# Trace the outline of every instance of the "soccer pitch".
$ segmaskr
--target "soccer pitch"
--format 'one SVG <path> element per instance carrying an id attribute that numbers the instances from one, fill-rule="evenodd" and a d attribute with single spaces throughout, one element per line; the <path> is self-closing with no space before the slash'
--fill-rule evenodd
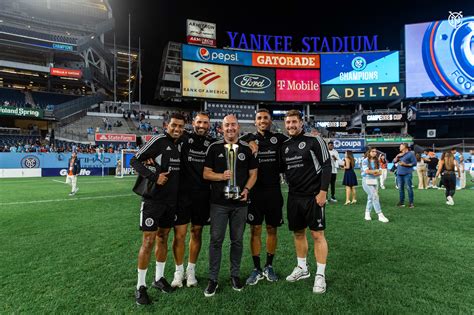
<path id="1" fill-rule="evenodd" d="M 465 190 L 455 192 L 455 206 L 445 206 L 444 190 L 415 190 L 415 209 L 397 208 L 398 192 L 394 188 L 393 177 L 388 177 L 386 190 L 380 190 L 382 210 L 391 223 L 384 224 L 375 220 L 376 215 L 372 214 L 373 221 L 364 221 L 366 196 L 359 185 L 357 204 L 344 206 L 345 193 L 340 172 L 338 178 L 337 203 L 328 204 L 326 212 L 327 236 L 329 248 L 328 266 L 326 270 L 327 292 L 322 295 L 312 294 L 312 288 L 316 266 L 309 234 L 309 260 L 312 277 L 292 284 L 284 280 L 296 264 L 296 260 L 292 235 L 285 224 L 279 230 L 277 251 L 273 265 L 281 280 L 272 284 L 263 279 L 255 286 L 246 286 L 242 292 L 232 291 L 229 279 L 229 239 L 224 244 L 222 263 L 217 294 L 210 298 L 204 298 L 203 291 L 207 283 L 209 228 L 205 228 L 203 244 L 196 271 L 199 282 L 197 289 L 184 287 L 171 294 L 160 293 L 150 287 L 155 271 L 153 258 L 147 276 L 148 291 L 155 304 L 145 307 L 135 305 L 134 293 L 137 277 L 137 256 L 141 241 L 141 233 L 138 228 L 140 198 L 131 192 L 135 178 L 93 177 L 78 177 L 78 194 L 69 198 L 70 187 L 63 184 L 65 178 L 0 179 L 0 313 L 121 313 L 148 312 L 169 314 L 206 313 L 399 313 L 403 314 L 456 313 L 474 313 L 474 193 L 471 182 Z M 245 233 L 245 245 L 240 277 L 245 280 L 253 268 L 249 245 L 249 230 L 247 226 Z M 173 277 L 174 265 L 171 249 L 172 231 L 165 274 L 170 283 Z M 264 244 L 261 257 L 265 261 Z"/>

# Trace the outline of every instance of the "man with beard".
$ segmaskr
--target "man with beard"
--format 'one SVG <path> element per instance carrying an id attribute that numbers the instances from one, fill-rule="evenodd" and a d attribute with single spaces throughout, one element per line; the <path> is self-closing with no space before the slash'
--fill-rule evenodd
<path id="1" fill-rule="evenodd" d="M 258 163 L 247 143 L 238 139 L 240 128 L 237 119 L 234 115 L 227 115 L 223 120 L 224 139 L 213 143 L 209 148 L 206 154 L 203 175 L 204 179 L 211 181 L 211 207 L 210 211 L 211 221 L 211 235 L 209 255 L 209 283 L 203 294 L 207 297 L 213 296 L 218 288 L 218 281 L 222 252 L 222 247 L 228 223 L 230 227 L 230 238 L 231 282 L 233 290 L 240 291 L 244 288 L 240 281 L 240 266 L 243 249 L 243 235 L 247 214 L 247 204 L 248 194 L 256 182 Z M 236 180 L 234 184 L 242 189 L 240 195 L 224 194 L 224 190 L 228 187 L 231 178 Z M 234 164 L 228 165 L 230 161 L 234 156 Z"/>
<path id="2" fill-rule="evenodd" d="M 308 249 L 308 243 L 306 237 L 306 228 L 309 227 L 314 243 L 314 251 L 317 264 L 317 269 L 312 292 L 321 294 L 326 291 L 325 271 L 328 248 L 324 234 L 325 224 L 325 204 L 332 171 L 330 154 L 326 144 L 322 138 L 318 136 L 314 137 L 305 135 L 303 131 L 303 120 L 300 112 L 296 110 L 289 110 L 285 117 L 285 127 L 291 139 L 284 142 L 281 148 L 281 154 L 289 189 L 287 205 L 287 213 L 289 228 L 294 234 L 294 240 L 297 257 L 297 265 L 292 272 L 285 280 L 293 282 L 310 277 L 310 273 L 306 260 Z"/>
<path id="3" fill-rule="evenodd" d="M 142 198 L 140 213 L 140 228 L 143 232 L 142 244 L 138 256 L 138 281 L 135 295 L 137 304 L 141 305 L 152 304 L 147 292 L 146 275 L 152 249 L 156 239 L 157 243 L 155 248 L 156 262 L 156 275 L 152 286 L 164 292 L 171 292 L 171 287 L 164 277 L 164 267 L 167 255 L 167 243 L 169 231 L 175 224 L 175 216 L 178 193 L 180 162 L 180 146 L 179 139 L 183 134 L 185 122 L 182 114 L 171 114 L 165 134 L 154 137 L 139 150 L 129 163 L 136 170 L 138 174 L 157 184 L 156 192 L 152 198 Z M 148 168 L 155 168 L 155 172 Z M 147 168 L 144 163 L 149 164 Z"/>
<path id="4" fill-rule="evenodd" d="M 251 226 L 251 233 L 250 246 L 254 267 L 253 271 L 246 282 L 249 285 L 255 285 L 260 280 L 265 278 L 271 282 L 277 281 L 278 277 L 274 271 L 273 266 L 273 261 L 277 244 L 277 228 L 283 224 L 283 217 L 282 213 L 283 199 L 280 184 L 280 150 L 282 143 L 289 138 L 281 133 L 274 133 L 269 130 L 271 126 L 272 122 L 270 114 L 267 109 L 259 109 L 256 114 L 255 121 L 255 125 L 258 130 L 254 133 L 248 134 L 241 138 L 243 141 L 255 141 L 258 145 L 258 151 L 257 156 L 259 164 L 259 173 L 257 181 L 249 196 L 250 201 L 248 212 L 247 221 Z M 263 220 L 265 220 L 267 233 L 266 246 L 267 251 L 265 267 L 262 271 L 260 260 L 262 226 Z"/>
<path id="5" fill-rule="evenodd" d="M 181 164 L 179 194 L 176 220 L 174 230 L 173 250 L 176 266 L 176 270 L 174 274 L 174 278 L 171 284 L 172 287 L 182 287 L 185 277 L 187 287 L 197 286 L 197 280 L 195 276 L 195 270 L 196 264 L 201 247 L 202 233 L 202 228 L 210 223 L 210 206 L 209 202 L 210 194 L 210 183 L 203 179 L 203 171 L 205 158 L 207 149 L 215 140 L 211 138 L 208 134 L 210 127 L 210 119 L 206 112 L 198 112 L 192 122 L 193 128 L 193 132 L 184 134 L 182 138 L 183 142 L 181 153 Z M 189 252 L 188 263 L 185 274 L 183 264 L 185 248 L 185 242 L 187 230 L 187 225 L 191 221 L 191 235 L 189 243 Z"/>

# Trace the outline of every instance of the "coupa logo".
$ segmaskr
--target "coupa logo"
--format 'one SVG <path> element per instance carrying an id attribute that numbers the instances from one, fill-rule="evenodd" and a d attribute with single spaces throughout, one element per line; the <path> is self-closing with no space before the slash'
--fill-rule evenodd
<path id="1" fill-rule="evenodd" d="M 352 61 L 352 68 L 356 71 L 362 71 L 366 68 L 367 64 L 365 59 L 363 57 L 359 56 L 357 57 L 355 57 Z"/>
<path id="2" fill-rule="evenodd" d="M 39 168 L 40 164 L 40 162 L 39 158 L 35 156 L 29 155 L 30 156 L 26 156 L 21 160 L 21 164 L 22 168 Z"/>
<path id="3" fill-rule="evenodd" d="M 341 147 L 348 148 L 357 148 L 362 147 L 362 142 L 359 140 L 350 140 L 344 141 L 338 140 L 334 140 L 334 146 L 336 149 Z"/>
<path id="4" fill-rule="evenodd" d="M 198 48 L 198 58 L 202 60 L 206 61 L 210 59 L 210 53 L 208 49 L 204 48 L 200 48 L 199 50 Z"/>
<path id="5" fill-rule="evenodd" d="M 203 68 L 192 72 L 191 71 L 191 75 L 198 79 L 203 83 L 207 85 L 220 78 L 221 76 L 216 73 L 210 69 L 208 68 Z"/>
<path id="6" fill-rule="evenodd" d="M 238 86 L 242 88 L 259 90 L 267 88 L 272 85 L 272 81 L 268 78 L 262 75 L 254 74 L 243 74 L 235 77 L 233 81 Z"/>

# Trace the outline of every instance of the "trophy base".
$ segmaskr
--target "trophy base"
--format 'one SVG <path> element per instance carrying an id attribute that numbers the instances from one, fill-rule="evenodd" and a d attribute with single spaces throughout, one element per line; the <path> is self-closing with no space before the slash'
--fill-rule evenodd
<path id="1" fill-rule="evenodd" d="M 240 200 L 241 196 L 241 192 L 239 187 L 237 186 L 226 186 L 224 189 L 224 198 L 227 200 Z"/>

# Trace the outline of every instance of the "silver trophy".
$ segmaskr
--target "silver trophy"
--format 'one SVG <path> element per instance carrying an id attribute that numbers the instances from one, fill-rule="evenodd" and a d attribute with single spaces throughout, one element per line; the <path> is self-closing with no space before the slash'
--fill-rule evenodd
<path id="1" fill-rule="evenodd" d="M 232 175 L 230 179 L 228 179 L 227 184 L 224 188 L 224 195 L 225 199 L 232 200 L 239 200 L 241 197 L 241 192 L 240 187 L 236 185 L 236 168 L 237 156 L 238 144 L 224 144 L 225 150 L 227 166 L 227 169 L 231 171 Z"/>

